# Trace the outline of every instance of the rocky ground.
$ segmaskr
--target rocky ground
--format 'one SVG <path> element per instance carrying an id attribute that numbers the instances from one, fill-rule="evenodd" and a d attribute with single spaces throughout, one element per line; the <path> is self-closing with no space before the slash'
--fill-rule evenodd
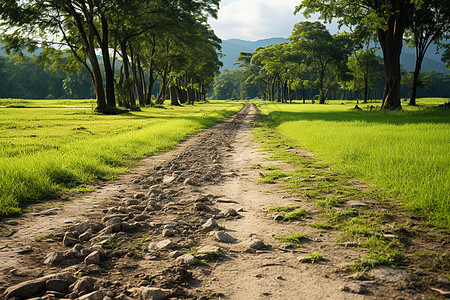
<path id="1" fill-rule="evenodd" d="M 32 211 L 19 218 L 3 220 L 0 242 L 0 293 L 2 298 L 29 299 L 332 299 L 423 299 L 424 293 L 415 289 L 411 270 L 379 267 L 365 274 L 349 273 L 346 268 L 355 259 L 364 256 L 366 250 L 336 243 L 337 230 L 319 231 L 308 224 L 319 221 L 319 214 L 311 214 L 302 220 L 286 222 L 275 213 L 268 211 L 269 206 L 299 205 L 312 213 L 317 205 L 272 185 L 257 184 L 261 170 L 250 167 L 256 164 L 264 164 L 265 153 L 258 151 L 258 144 L 252 141 L 252 124 L 257 116 L 253 105 L 247 104 L 240 112 L 228 120 L 194 136 L 171 152 L 145 159 L 133 171 L 112 182 L 104 182 L 94 187 L 94 192 L 65 201 L 56 201 L 35 206 Z M 435 291 L 429 291 L 436 297 L 445 297 L 448 280 L 433 273 Z M 299 245 L 279 241 L 273 238 L 299 232 L 309 238 Z M 279 162 L 270 162 L 285 170 L 293 169 L 289 165 Z M 324 259 L 315 260 L 311 253 L 321 253 Z M 441 250 L 446 248 L 448 238 L 441 246 Z M 300 155 L 312 155 L 303 150 Z"/>

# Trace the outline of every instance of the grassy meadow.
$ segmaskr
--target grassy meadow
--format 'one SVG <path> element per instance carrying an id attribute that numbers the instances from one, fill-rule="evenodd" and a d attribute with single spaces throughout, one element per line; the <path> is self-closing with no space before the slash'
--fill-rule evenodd
<path id="1" fill-rule="evenodd" d="M 0 99 L 0 216 L 17 215 L 26 204 L 40 201 L 63 189 L 71 188 L 100 179 L 110 179 L 128 170 L 129 166 L 139 158 L 170 150 L 186 137 L 230 116 L 241 108 L 242 104 L 223 101 L 219 101 L 191 106 L 177 107 L 143 108 L 143 112 L 135 112 L 114 116 L 106 116 L 93 113 L 94 102 L 90 100 L 30 100 Z"/>
<path id="2" fill-rule="evenodd" d="M 306 149 L 314 153 L 323 161 L 330 164 L 335 170 L 364 180 L 379 191 L 384 197 L 397 199 L 409 209 L 427 218 L 428 222 L 438 227 L 450 229 L 450 111 L 436 106 L 449 100 L 447 99 L 425 98 L 418 100 L 419 107 L 404 106 L 403 111 L 391 112 L 370 111 L 370 105 L 381 105 L 378 103 L 360 104 L 362 111 L 354 110 L 355 102 L 330 101 L 327 105 L 299 104 L 286 104 L 259 102 L 258 105 L 264 114 L 268 115 L 279 134 L 284 137 L 286 142 L 293 147 Z"/>

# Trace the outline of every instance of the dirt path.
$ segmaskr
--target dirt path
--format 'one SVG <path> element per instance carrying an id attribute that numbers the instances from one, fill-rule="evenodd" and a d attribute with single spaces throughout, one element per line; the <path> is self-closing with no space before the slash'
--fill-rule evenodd
<path id="1" fill-rule="evenodd" d="M 258 151 L 258 145 L 252 142 L 252 126 L 255 116 L 255 107 L 248 103 L 238 115 L 189 139 L 172 152 L 143 160 L 141 165 L 117 180 L 94 187 L 97 191 L 70 201 L 36 206 L 33 212 L 17 219 L 4 221 L 4 229 L 15 231 L 10 237 L 0 237 L 0 292 L 5 296 L 21 298 L 42 297 L 37 299 L 69 298 L 92 299 L 334 299 L 422 299 L 421 295 L 405 288 L 406 278 L 399 278 L 405 273 L 395 273 L 390 277 L 355 281 L 340 271 L 353 260 L 364 255 L 364 250 L 345 248 L 336 244 L 337 231 L 320 232 L 307 224 L 319 221 L 314 214 L 302 221 L 286 222 L 274 220 L 274 215 L 266 210 L 271 206 L 297 205 L 309 211 L 315 211 L 315 205 L 309 201 L 289 194 L 275 185 L 257 185 L 260 170 L 251 168 L 256 163 L 264 164 L 265 154 Z M 300 233 L 310 238 L 300 246 L 279 242 L 272 237 Z M 313 263 L 300 263 L 299 256 L 320 252 L 326 259 Z M 50 287 L 57 275 L 42 278 L 45 274 L 66 274 L 57 293 Z M 37 289 L 32 292 L 24 292 L 19 283 Z M 285 171 L 293 168 L 288 165 L 272 161 Z"/>

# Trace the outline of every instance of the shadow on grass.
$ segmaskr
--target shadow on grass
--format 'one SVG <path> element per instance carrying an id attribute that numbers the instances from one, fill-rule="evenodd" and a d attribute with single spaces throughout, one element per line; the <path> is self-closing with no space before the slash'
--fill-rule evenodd
<path id="1" fill-rule="evenodd" d="M 401 111 L 393 112 L 371 111 L 373 112 L 352 110 L 346 111 L 312 112 L 297 112 L 275 111 L 270 112 L 268 116 L 278 125 L 286 122 L 302 120 L 313 121 L 348 122 L 353 122 L 357 121 L 371 123 L 377 123 L 398 125 L 423 123 L 446 124 L 450 123 L 450 110 L 439 107 L 434 107 L 432 108 L 428 108 L 418 111 Z"/>

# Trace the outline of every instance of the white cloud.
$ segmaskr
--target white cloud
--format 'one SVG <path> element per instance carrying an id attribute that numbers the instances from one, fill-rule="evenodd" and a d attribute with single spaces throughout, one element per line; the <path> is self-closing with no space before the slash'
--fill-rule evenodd
<path id="1" fill-rule="evenodd" d="M 290 34 L 295 24 L 306 19 L 300 14 L 294 15 L 293 13 L 296 5 L 300 4 L 301 0 L 222 0 L 220 4 L 220 8 L 217 20 L 211 19 L 208 21 L 218 37 L 224 39 L 236 38 L 255 41 L 261 39 L 275 37 L 283 37 L 287 38 Z"/>

